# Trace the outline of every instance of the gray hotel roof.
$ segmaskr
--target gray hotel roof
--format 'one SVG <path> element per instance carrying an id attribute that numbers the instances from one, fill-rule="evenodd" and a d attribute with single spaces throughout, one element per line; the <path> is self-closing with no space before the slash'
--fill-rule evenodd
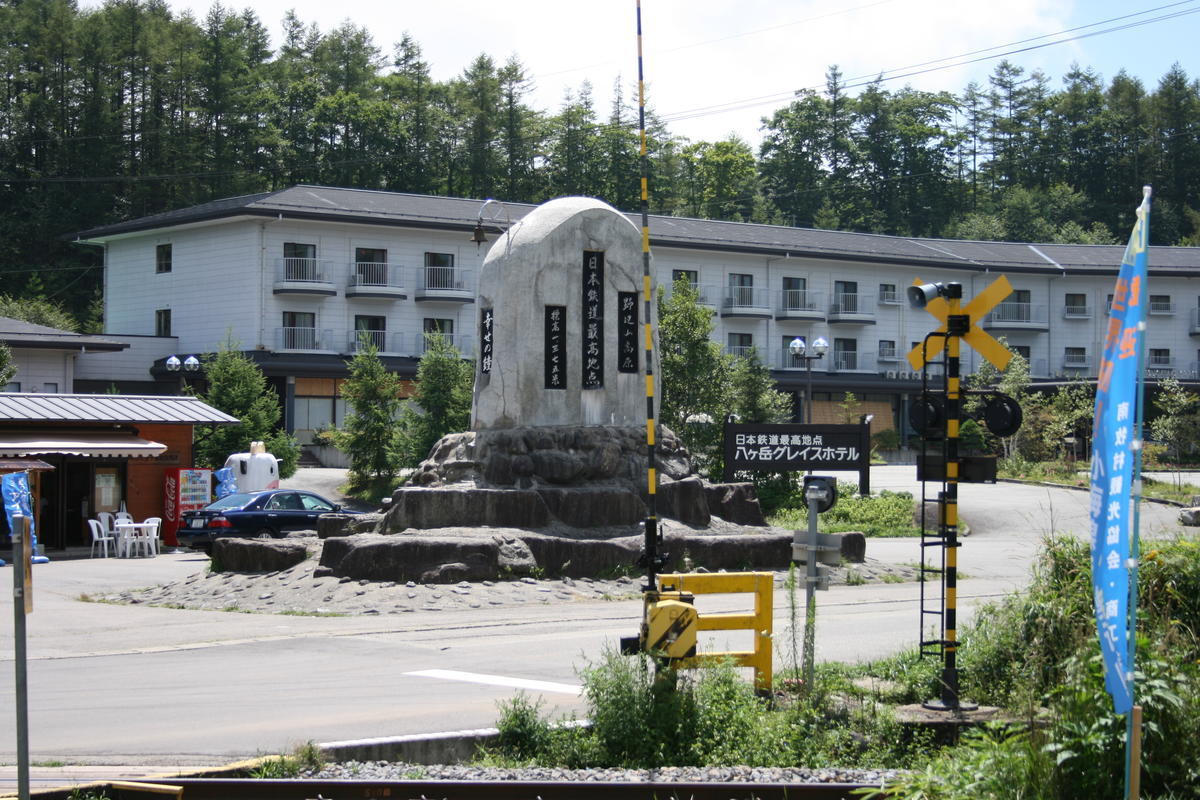
<path id="1" fill-rule="evenodd" d="M 85 334 L 80 334 L 51 327 L 6 317 L 0 317 L 0 341 L 14 348 L 55 349 L 105 351 L 120 351 L 128 348 L 130 344 Z"/>
<path id="2" fill-rule="evenodd" d="M 650 219 L 651 243 L 660 246 L 785 256 L 880 262 L 979 271 L 999 270 L 1080 273 L 1115 273 L 1123 255 L 1124 245 L 1036 244 L 920 238 L 809 229 L 652 215 Z M 484 201 L 369 190 L 299 185 L 277 191 L 234 197 L 82 231 L 72 237 L 81 242 L 98 243 L 141 232 L 232 217 L 259 216 L 467 231 L 474 227 Z M 1200 247 L 1151 247 L 1148 262 L 1153 272 L 1200 275 Z M 484 227 L 524 217 L 535 205 L 505 202 L 502 209 L 489 208 Z M 626 215 L 640 227 L 640 214 Z"/>
<path id="3" fill-rule="evenodd" d="M 172 424 L 230 424 L 240 421 L 206 404 L 197 398 L 183 396 L 104 395 L 0 392 L 0 423 L 27 422 L 165 423 Z"/>

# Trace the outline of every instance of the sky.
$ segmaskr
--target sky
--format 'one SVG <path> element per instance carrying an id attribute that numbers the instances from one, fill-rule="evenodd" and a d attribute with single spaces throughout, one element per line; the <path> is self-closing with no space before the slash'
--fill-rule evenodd
<path id="1" fill-rule="evenodd" d="M 1094 68 L 1106 82 L 1122 68 L 1152 90 L 1175 61 L 1193 78 L 1200 77 L 1200 0 L 798 0 L 641 0 L 643 66 L 649 104 L 667 123 L 673 134 L 712 142 L 734 134 L 754 145 L 761 139 L 761 119 L 787 103 L 797 88 L 822 89 L 827 68 L 836 63 L 851 87 L 881 74 L 903 76 L 885 83 L 886 88 L 960 91 L 973 79 L 984 87 L 1001 54 L 1028 71 L 1042 69 L 1057 89 L 1072 63 Z M 277 42 L 284 13 L 291 7 L 303 21 L 327 31 L 347 20 L 368 30 L 387 59 L 405 31 L 419 43 L 436 80 L 455 78 L 482 52 L 501 64 L 515 54 L 535 83 L 530 104 L 548 113 L 560 108 L 565 94 L 590 80 L 598 114 L 607 116 L 618 78 L 627 97 L 637 100 L 637 5 L 635 0 L 516 0 L 507 3 L 478 0 L 392 0 L 255 0 L 251 3 L 225 0 L 227 8 L 252 7 Z M 212 0 L 167 0 L 175 11 L 189 10 L 201 20 Z"/>

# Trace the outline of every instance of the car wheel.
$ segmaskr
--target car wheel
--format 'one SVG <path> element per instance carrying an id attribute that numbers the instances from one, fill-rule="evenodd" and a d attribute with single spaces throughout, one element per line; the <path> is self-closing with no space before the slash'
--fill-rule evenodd
<path id="1" fill-rule="evenodd" d="M 259 529 L 254 535 L 254 538 L 262 540 L 263 539 L 269 539 L 276 538 L 277 534 L 273 529 L 264 527 Z"/>

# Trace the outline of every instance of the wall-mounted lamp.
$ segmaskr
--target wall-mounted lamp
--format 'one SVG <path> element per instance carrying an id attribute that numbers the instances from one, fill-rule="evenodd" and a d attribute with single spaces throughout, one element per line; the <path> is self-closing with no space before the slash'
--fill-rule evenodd
<path id="1" fill-rule="evenodd" d="M 503 212 L 505 221 L 507 227 L 511 227 L 511 220 L 508 214 L 506 206 L 501 202 L 491 198 L 487 198 L 478 211 L 477 223 L 474 229 L 471 239 L 477 245 L 477 249 L 482 244 L 488 242 L 484 230 L 484 212 L 490 205 L 495 204 Z M 500 228 L 498 216 L 493 215 L 489 221 L 491 225 L 501 232 L 505 232 L 505 228 Z"/>

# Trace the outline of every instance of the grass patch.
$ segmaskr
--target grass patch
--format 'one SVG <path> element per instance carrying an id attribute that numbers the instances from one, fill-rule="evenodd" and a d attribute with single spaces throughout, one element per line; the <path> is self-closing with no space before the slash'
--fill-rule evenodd
<path id="1" fill-rule="evenodd" d="M 258 779 L 283 779 L 296 778 L 308 772 L 316 772 L 323 768 L 325 761 L 324 754 L 314 742 L 308 741 L 296 747 L 291 754 L 267 758 L 257 767 L 250 772 L 250 777 Z"/>
<path id="2" fill-rule="evenodd" d="M 838 500 L 833 508 L 818 516 L 818 529 L 824 533 L 859 531 L 868 536 L 883 537 L 915 537 L 921 534 L 913 522 L 916 502 L 910 493 L 885 491 L 865 497 L 858 496 L 856 484 L 846 482 L 838 482 Z M 802 498 L 796 495 L 777 511 L 768 521 L 772 526 L 795 529 L 808 529 L 808 512 Z"/>

